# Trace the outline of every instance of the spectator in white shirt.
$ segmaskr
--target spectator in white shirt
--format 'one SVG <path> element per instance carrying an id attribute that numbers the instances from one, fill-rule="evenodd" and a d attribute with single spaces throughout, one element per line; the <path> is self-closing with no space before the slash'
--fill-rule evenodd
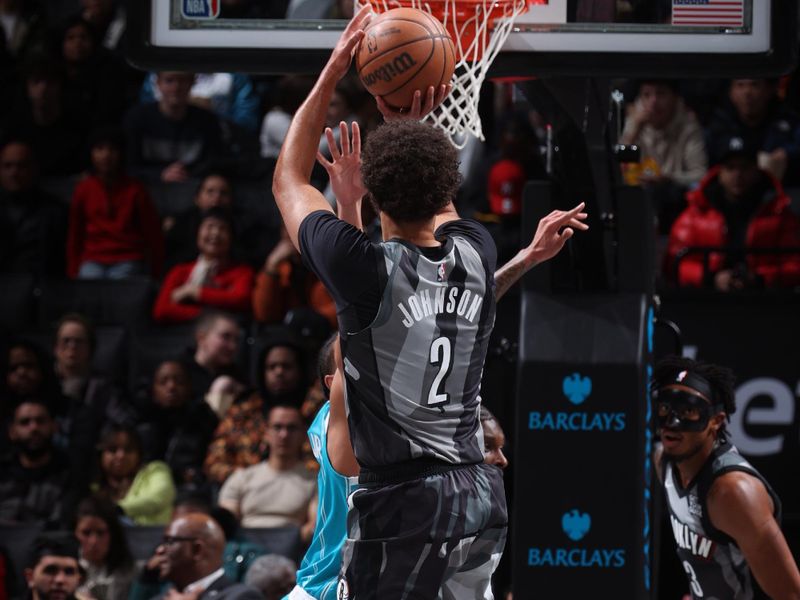
<path id="1" fill-rule="evenodd" d="M 299 408 L 287 405 L 274 405 L 269 411 L 265 436 L 265 440 L 268 447 L 268 458 L 260 463 L 234 472 L 222 486 L 219 497 L 219 505 L 229 510 L 239 518 L 243 527 L 277 527 L 295 524 L 302 528 L 303 539 L 309 540 L 314 527 L 315 513 L 309 508 L 316 495 L 316 476 L 302 462 L 302 449 L 305 437 L 305 427 Z"/>

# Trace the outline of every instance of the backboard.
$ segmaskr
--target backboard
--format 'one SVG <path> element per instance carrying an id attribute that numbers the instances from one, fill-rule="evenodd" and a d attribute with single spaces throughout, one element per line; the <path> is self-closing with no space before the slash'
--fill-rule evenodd
<path id="1" fill-rule="evenodd" d="M 797 55 L 798 0 L 546 0 L 546 4 L 535 4 L 519 19 L 489 74 L 493 76 L 615 76 L 716 77 L 775 76 L 792 68 Z M 257 73 L 319 72 L 345 24 L 344 18 L 331 18 L 348 14 L 352 0 L 139 0 L 128 3 L 129 17 L 130 60 L 147 69 L 182 69 L 198 71 L 239 71 Z"/>

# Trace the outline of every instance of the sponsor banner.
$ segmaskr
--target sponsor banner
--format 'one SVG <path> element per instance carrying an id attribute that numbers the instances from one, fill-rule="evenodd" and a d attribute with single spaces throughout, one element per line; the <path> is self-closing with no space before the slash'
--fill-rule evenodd
<path id="1" fill-rule="evenodd" d="M 530 362 L 520 369 L 515 447 L 516 465 L 514 515 L 514 584 L 516 590 L 535 589 L 540 597 L 584 597 L 599 589 L 614 589 L 622 598 L 644 598 L 645 565 L 650 562 L 643 552 L 650 531 L 645 525 L 645 476 L 644 421 L 647 411 L 644 368 L 626 364 L 591 365 L 542 364 Z"/>

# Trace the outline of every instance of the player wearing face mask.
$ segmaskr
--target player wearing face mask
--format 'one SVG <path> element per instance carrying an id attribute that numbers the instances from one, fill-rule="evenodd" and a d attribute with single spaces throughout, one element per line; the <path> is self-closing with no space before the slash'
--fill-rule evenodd
<path id="1" fill-rule="evenodd" d="M 718 598 L 728 600 L 749 600 L 762 597 L 759 585 L 772 599 L 800 599 L 800 574 L 780 528 L 780 502 L 772 488 L 727 439 L 726 421 L 735 410 L 732 372 L 726 368 L 700 363 L 684 358 L 669 358 L 657 365 L 651 386 L 660 439 L 655 462 L 659 478 L 663 484 L 678 555 L 687 576 L 692 598 Z"/>

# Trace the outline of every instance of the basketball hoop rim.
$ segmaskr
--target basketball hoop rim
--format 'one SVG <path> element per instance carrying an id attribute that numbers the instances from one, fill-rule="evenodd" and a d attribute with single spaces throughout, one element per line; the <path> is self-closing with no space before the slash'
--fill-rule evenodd
<path id="1" fill-rule="evenodd" d="M 455 71 L 451 80 L 452 90 L 439 107 L 424 118 L 432 124 L 443 130 L 457 149 L 466 147 L 470 134 L 480 140 L 484 139 L 479 110 L 480 90 L 489 68 L 513 28 L 515 20 L 530 6 L 540 3 L 544 0 L 356 0 L 361 4 L 369 4 L 377 14 L 384 14 L 394 9 L 411 9 L 420 10 L 443 25 L 452 41 L 456 64 Z"/>
<path id="2" fill-rule="evenodd" d="M 381 13 L 394 8 L 412 8 L 424 11 L 443 23 L 454 42 L 457 56 L 457 64 L 480 62 L 484 52 L 486 43 L 493 34 L 485 35 L 487 26 L 492 32 L 498 20 L 505 18 L 515 18 L 527 8 L 536 4 L 538 0 L 358 0 L 364 4 L 369 4 L 376 12 Z M 476 36 L 484 40 L 483 44 L 473 45 Z M 468 47 L 472 50 L 462 54 Z M 480 29 L 485 33 L 478 33 Z"/>

